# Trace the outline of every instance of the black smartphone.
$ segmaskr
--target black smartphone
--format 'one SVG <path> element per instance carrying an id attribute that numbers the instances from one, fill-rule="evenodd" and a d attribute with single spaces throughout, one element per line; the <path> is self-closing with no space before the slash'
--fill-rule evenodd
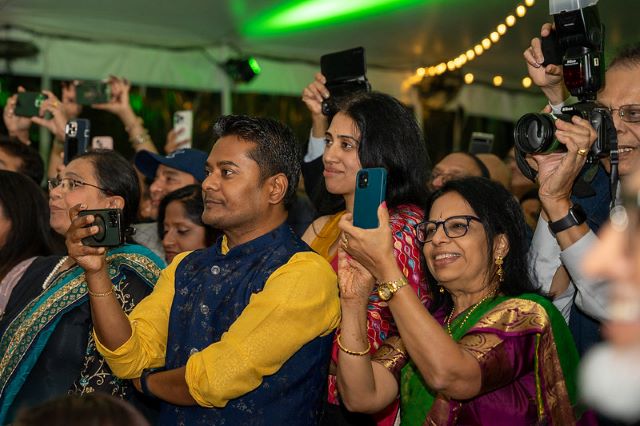
<path id="1" fill-rule="evenodd" d="M 469 145 L 468 152 L 472 154 L 491 153 L 494 139 L 494 135 L 493 134 L 478 132 L 472 132 L 471 139 Z"/>
<path id="2" fill-rule="evenodd" d="M 330 116 L 334 115 L 340 102 L 351 94 L 370 91 L 371 87 L 366 75 L 366 64 L 365 51 L 363 47 L 358 47 L 347 50 L 326 54 L 320 58 L 321 72 L 325 77 L 327 81 L 326 86 L 331 96 L 322 102 L 322 110 L 323 114 Z"/>
<path id="3" fill-rule="evenodd" d="M 108 82 L 100 81 L 81 81 L 76 86 L 76 103 L 83 105 L 89 105 L 109 102 L 111 95 L 110 85 Z"/>
<path id="4" fill-rule="evenodd" d="M 94 216 L 94 222 L 85 227 L 96 226 L 99 228 L 98 233 L 82 239 L 83 244 L 87 246 L 100 247 L 115 247 L 124 244 L 124 232 L 122 224 L 122 209 L 96 209 L 94 210 L 84 210 L 79 212 L 79 216 L 83 216 L 90 215 Z"/>
<path id="5" fill-rule="evenodd" d="M 65 166 L 77 156 L 88 151 L 90 144 L 90 121 L 87 119 L 74 119 L 66 123 L 65 130 L 64 153 L 63 162 Z"/>
<path id="6" fill-rule="evenodd" d="M 17 98 L 16 105 L 14 110 L 14 114 L 18 116 L 26 117 L 30 117 L 39 116 L 40 107 L 42 102 L 47 99 L 47 96 L 39 92 L 22 92 L 17 94 Z"/>
<path id="7" fill-rule="evenodd" d="M 367 168 L 359 170 L 356 179 L 356 184 L 353 217 L 353 224 L 358 227 L 368 229 L 377 228 L 379 224 L 377 213 L 378 208 L 385 199 L 387 171 L 383 168 Z"/>

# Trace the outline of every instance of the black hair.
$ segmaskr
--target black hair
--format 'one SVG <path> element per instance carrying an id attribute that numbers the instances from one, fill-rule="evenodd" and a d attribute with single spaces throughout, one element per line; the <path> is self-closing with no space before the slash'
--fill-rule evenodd
<path id="1" fill-rule="evenodd" d="M 49 212 L 48 203 L 43 191 L 29 178 L 19 173 L 8 171 L 0 170 L 0 213 L 12 223 L 4 245 L 0 247 L 0 281 L 15 266 L 22 261 L 34 256 L 46 256 L 55 252 L 49 225 Z"/>
<path id="2" fill-rule="evenodd" d="M 430 163 L 422 133 L 412 112 L 394 97 L 378 92 L 371 92 L 354 95 L 338 105 L 339 111 L 353 120 L 360 134 L 360 141 L 358 151 L 359 160 L 363 168 L 380 167 L 387 169 L 387 188 L 384 200 L 390 208 L 404 203 L 421 204 L 428 195 L 427 182 Z M 341 196 L 338 202 L 336 196 L 329 196 L 325 186 L 320 193 L 320 199 L 316 201 L 321 214 L 333 213 L 345 207 Z"/>
<path id="3" fill-rule="evenodd" d="M 460 151 L 456 153 L 458 153 L 462 154 L 472 159 L 480 171 L 482 177 L 487 179 L 491 179 L 490 173 L 487 167 L 475 154 L 463 151 Z"/>
<path id="4" fill-rule="evenodd" d="M 623 66 L 629 68 L 636 67 L 640 67 L 640 43 L 634 43 L 634 44 L 626 46 L 620 50 L 612 60 L 609 65 L 608 69 L 611 69 L 615 67 Z"/>
<path id="5" fill-rule="evenodd" d="M 268 178 L 282 172 L 288 180 L 288 187 L 283 200 L 285 208 L 289 208 L 294 199 L 300 175 L 300 155 L 299 148 L 292 130 L 287 126 L 273 119 L 240 115 L 227 115 L 219 118 L 214 126 L 214 133 L 217 138 L 225 136 L 235 136 L 244 141 L 256 144 L 256 148 L 249 153 L 250 157 L 258 164 L 262 183 Z"/>
<path id="6" fill-rule="evenodd" d="M 158 235 L 161 241 L 164 236 L 164 221 L 168 204 L 173 201 L 177 201 L 181 203 L 188 219 L 193 223 L 199 226 L 204 227 L 205 231 L 205 242 L 207 247 L 213 244 L 222 233 L 217 229 L 205 224 L 202 220 L 204 205 L 202 197 L 202 189 L 200 185 L 194 184 L 176 190 L 166 195 L 162 200 L 159 206 L 159 210 L 157 222 L 158 231 Z"/>
<path id="7" fill-rule="evenodd" d="M 40 185 L 44 176 L 44 163 L 38 151 L 30 146 L 11 138 L 3 138 L 0 144 L 0 148 L 8 155 L 19 158 L 21 162 L 18 172 L 31 178 L 36 184 Z"/>
<path id="8" fill-rule="evenodd" d="M 94 166 L 96 180 L 99 186 L 108 190 L 107 195 L 116 195 L 122 197 L 125 203 L 123 210 L 123 228 L 128 228 L 136 221 L 140 195 L 139 182 L 135 171 L 132 165 L 120 154 L 112 150 L 97 149 L 79 155 L 76 159 L 82 158 L 91 161 Z"/>
<path id="9" fill-rule="evenodd" d="M 518 296 L 525 293 L 540 293 L 531 280 L 527 261 L 528 243 L 526 236 L 526 225 L 520 205 L 513 195 L 500 184 L 485 178 L 477 177 L 467 177 L 448 181 L 430 197 L 425 207 L 427 216 L 435 201 L 447 193 L 455 192 L 461 196 L 470 206 L 481 221 L 485 234 L 488 253 L 492 254 L 494 241 L 498 235 L 505 234 L 509 245 L 509 249 L 503 260 L 504 280 L 499 286 L 498 292 L 508 296 Z M 451 304 L 449 292 L 439 293 L 437 282 L 429 270 L 425 268 L 434 302 L 431 308 L 434 312 L 444 304 Z M 487 280 L 495 279 L 497 269 L 490 254 L 487 265 L 489 273 Z"/>
<path id="10" fill-rule="evenodd" d="M 51 426 L 149 426 L 149 422 L 129 403 L 121 399 L 105 393 L 95 392 L 82 395 L 65 395 L 43 403 L 34 407 L 24 408 L 20 410 L 12 425 L 17 426 L 37 426 L 45 424 Z"/>

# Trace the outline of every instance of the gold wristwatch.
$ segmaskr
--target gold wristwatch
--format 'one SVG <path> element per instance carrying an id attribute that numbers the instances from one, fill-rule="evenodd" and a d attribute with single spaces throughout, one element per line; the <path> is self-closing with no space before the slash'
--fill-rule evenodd
<path id="1" fill-rule="evenodd" d="M 407 280 L 404 276 L 397 280 L 390 281 L 384 282 L 378 284 L 378 294 L 381 300 L 386 301 L 390 300 L 397 291 L 404 286 L 409 285 Z"/>

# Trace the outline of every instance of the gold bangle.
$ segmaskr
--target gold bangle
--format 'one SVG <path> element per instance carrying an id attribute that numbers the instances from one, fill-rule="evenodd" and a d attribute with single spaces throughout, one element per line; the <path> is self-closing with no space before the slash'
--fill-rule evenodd
<path id="1" fill-rule="evenodd" d="M 89 289 L 87 287 L 87 291 L 89 295 L 89 296 L 96 297 L 105 297 L 111 295 L 113 292 L 113 288 L 106 292 L 100 293 L 93 292 Z"/>
<path id="2" fill-rule="evenodd" d="M 341 342 L 340 337 L 340 333 L 337 333 L 336 338 L 337 343 L 340 350 L 350 355 L 359 356 L 363 356 L 368 355 L 371 349 L 371 345 L 368 339 L 367 338 L 367 343 L 368 345 L 366 349 L 366 350 L 360 352 L 356 351 L 352 351 L 344 347 Z"/>

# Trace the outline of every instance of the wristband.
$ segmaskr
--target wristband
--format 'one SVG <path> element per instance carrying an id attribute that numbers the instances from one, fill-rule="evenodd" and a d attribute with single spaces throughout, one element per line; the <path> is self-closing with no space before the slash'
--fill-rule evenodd
<path id="1" fill-rule="evenodd" d="M 574 204 L 569 210 L 568 214 L 564 217 L 556 221 L 549 223 L 549 228 L 552 233 L 556 234 L 570 228 L 581 224 L 585 222 L 587 218 L 587 215 L 579 204 Z"/>

